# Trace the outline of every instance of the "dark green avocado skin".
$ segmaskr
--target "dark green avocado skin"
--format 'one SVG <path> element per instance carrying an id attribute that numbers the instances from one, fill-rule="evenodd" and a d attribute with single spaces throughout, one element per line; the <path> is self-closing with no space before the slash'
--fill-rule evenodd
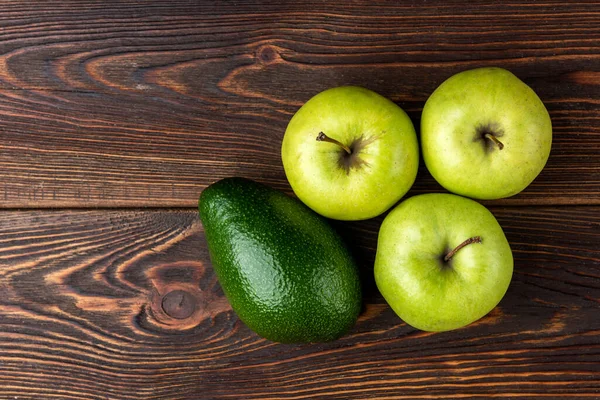
<path id="1" fill-rule="evenodd" d="M 361 291 L 357 268 L 343 241 L 324 219 L 297 200 L 264 185 L 244 178 L 226 178 L 211 185 L 202 192 L 199 201 L 200 218 L 203 224 L 213 267 L 226 296 L 237 315 L 248 327 L 264 338 L 280 343 L 306 343 L 331 341 L 345 334 L 355 323 L 361 308 Z"/>

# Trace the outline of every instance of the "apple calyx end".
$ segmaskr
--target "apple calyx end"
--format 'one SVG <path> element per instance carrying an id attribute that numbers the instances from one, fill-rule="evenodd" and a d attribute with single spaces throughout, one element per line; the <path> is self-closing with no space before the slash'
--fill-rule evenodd
<path id="1" fill-rule="evenodd" d="M 335 144 L 345 150 L 348 155 L 352 155 L 352 150 L 347 146 L 336 140 L 329 137 L 325 134 L 325 133 L 321 132 L 317 135 L 316 139 L 317 141 L 321 141 Z"/>
<path id="2" fill-rule="evenodd" d="M 446 254 L 443 258 L 444 262 L 449 262 L 454 255 L 461 249 L 470 244 L 475 243 L 482 243 L 482 240 L 480 236 L 476 236 L 468 239 L 461 243 L 452 250 Z"/>

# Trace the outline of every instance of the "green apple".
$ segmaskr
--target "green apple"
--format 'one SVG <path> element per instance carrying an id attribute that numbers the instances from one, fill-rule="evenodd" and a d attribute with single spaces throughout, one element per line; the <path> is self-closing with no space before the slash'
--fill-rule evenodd
<path id="1" fill-rule="evenodd" d="M 382 295 L 395 312 L 409 325 L 425 331 L 447 331 L 465 326 L 481 318 L 494 308 L 504 296 L 512 277 L 513 259 L 510 247 L 501 227 L 490 211 L 476 201 L 455 195 L 438 193 L 414 196 L 404 201 L 390 212 L 384 220 L 379 233 L 374 271 L 376 284 Z"/>
<path id="2" fill-rule="evenodd" d="M 517 194 L 527 187 L 544 168 L 550 153 L 552 138 L 552 129 L 550 117 L 543 103 L 532 89 L 506 69 L 488 67 L 465 71 L 452 76 L 440 85 L 428 99 L 423 110 L 421 122 L 421 132 L 422 150 L 425 163 L 432 176 L 446 189 L 457 194 L 478 199 L 495 199 L 508 197 Z"/>
<path id="3" fill-rule="evenodd" d="M 323 91 L 312 98 L 301 107 L 288 124 L 282 143 L 282 160 L 287 178 L 297 197 L 313 210 L 326 217 L 341 220 L 360 220 L 375 217 L 390 208 L 409 190 L 415 180 L 418 167 L 418 144 L 413 124 L 405 112 L 393 102 L 372 91 L 360 87 L 344 86 Z"/>

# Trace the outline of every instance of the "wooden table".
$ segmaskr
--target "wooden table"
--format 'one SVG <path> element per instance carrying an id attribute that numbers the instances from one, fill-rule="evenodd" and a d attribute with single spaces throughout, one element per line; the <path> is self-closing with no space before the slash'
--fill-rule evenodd
<path id="1" fill-rule="evenodd" d="M 247 1 L 4 1 L 0 2 L 0 207 L 0 399 L 463 399 L 600 398 L 600 2 L 594 1 L 569 2 L 553 0 L 519 2 L 410 0 L 403 2 Z M 397 318 L 377 291 L 371 276 L 380 218 L 359 223 L 336 223 L 358 256 L 363 277 L 365 307 L 355 328 L 344 338 L 328 344 L 280 345 L 260 338 L 240 322 L 230 308 L 213 273 L 196 207 L 198 195 L 207 185 L 225 176 L 247 176 L 291 194 L 280 160 L 281 139 L 291 115 L 309 98 L 325 88 L 346 84 L 362 85 L 390 98 L 407 111 L 417 127 L 424 101 L 443 80 L 459 71 L 480 66 L 500 66 L 511 70 L 538 93 L 550 112 L 554 127 L 553 151 L 545 169 L 530 187 L 513 198 L 485 203 L 500 220 L 515 254 L 513 283 L 499 306 L 479 322 L 458 331 L 434 334 L 417 331 Z M 443 191 L 422 165 L 411 194 Z"/>

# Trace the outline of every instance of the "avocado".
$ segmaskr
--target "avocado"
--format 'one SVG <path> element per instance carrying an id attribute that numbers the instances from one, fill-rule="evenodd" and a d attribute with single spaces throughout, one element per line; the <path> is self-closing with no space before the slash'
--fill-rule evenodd
<path id="1" fill-rule="evenodd" d="M 200 218 L 203 224 L 212 264 L 225 295 L 238 316 L 248 327 L 261 336 L 272 341 L 284 343 L 306 343 L 331 341 L 345 334 L 355 323 L 361 308 L 361 291 L 358 272 L 351 255 L 340 237 L 325 220 L 298 200 L 252 180 L 234 177 L 222 179 L 206 188 L 199 197 Z"/>

